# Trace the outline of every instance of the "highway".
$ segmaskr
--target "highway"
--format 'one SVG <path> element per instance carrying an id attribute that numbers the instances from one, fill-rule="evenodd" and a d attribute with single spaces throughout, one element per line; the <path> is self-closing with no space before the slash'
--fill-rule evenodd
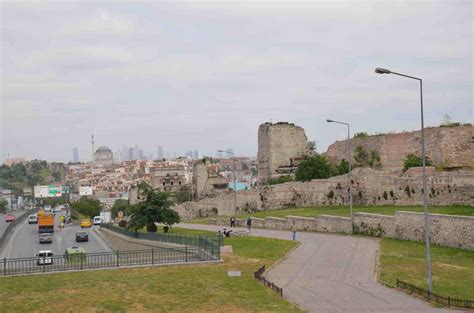
<path id="1" fill-rule="evenodd" d="M 39 250 L 51 250 L 54 255 L 64 255 L 66 248 L 76 246 L 83 247 L 87 253 L 107 252 L 112 251 L 105 243 L 93 230 L 95 226 L 88 228 L 81 229 L 79 225 L 75 224 L 68 224 L 60 232 L 58 226 L 60 213 L 56 213 L 55 220 L 55 230 L 52 243 L 46 244 L 39 244 L 38 224 L 28 224 L 27 220 L 16 227 L 12 236 L 9 241 L 5 246 L 5 250 L 2 254 L 9 258 L 16 258 L 33 257 Z M 89 234 L 89 241 L 77 243 L 75 240 L 75 233 L 82 230 Z"/>
<path id="2" fill-rule="evenodd" d="M 8 211 L 6 214 L 0 213 L 0 237 L 2 236 L 5 230 L 10 223 L 8 223 L 5 221 L 6 215 L 9 213 L 11 213 L 17 218 L 23 214 L 27 210 L 16 210 L 12 211 Z"/>

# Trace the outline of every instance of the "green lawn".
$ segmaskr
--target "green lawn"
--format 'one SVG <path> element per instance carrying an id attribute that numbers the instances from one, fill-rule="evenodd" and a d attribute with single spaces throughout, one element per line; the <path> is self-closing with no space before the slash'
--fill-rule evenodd
<path id="1" fill-rule="evenodd" d="M 257 212 L 249 214 L 244 214 L 237 216 L 240 218 L 246 218 L 250 216 L 255 217 L 263 218 L 268 216 L 279 217 L 283 218 L 289 215 L 308 217 L 314 217 L 320 215 L 350 216 L 350 211 L 348 206 L 317 206 L 313 207 L 291 208 Z M 353 206 L 354 212 L 362 212 L 389 215 L 394 215 L 395 211 L 404 211 L 423 212 L 423 206 Z M 460 205 L 452 205 L 448 206 L 429 206 L 429 213 L 474 216 L 474 206 Z M 201 219 L 185 220 L 182 222 L 197 223 L 207 223 L 207 218 L 199 218 Z"/>
<path id="2" fill-rule="evenodd" d="M 144 268 L 90 271 L 44 275 L 0 278 L 0 307 L 2 312 L 77 312 L 141 312 L 145 311 L 178 312 L 220 312 L 224 311 L 235 312 L 301 312 L 298 308 L 280 297 L 272 290 L 260 284 L 254 279 L 253 274 L 261 265 L 270 265 L 282 257 L 297 244 L 297 242 L 253 237 L 228 238 L 225 243 L 234 245 L 234 255 L 225 257 L 225 262 L 220 264 L 154 267 Z M 227 277 L 228 270 L 242 271 L 242 277 Z M 174 233 L 190 233 L 186 229 L 172 228 Z"/>
<path id="3" fill-rule="evenodd" d="M 474 300 L 474 251 L 461 249 L 437 246 L 431 246 L 432 271 L 433 275 L 433 292 L 446 296 L 457 297 L 467 299 Z M 420 287 L 427 289 L 425 249 L 423 243 L 385 238 L 381 240 L 380 275 L 380 279 L 391 284 L 395 285 L 397 278 Z"/>

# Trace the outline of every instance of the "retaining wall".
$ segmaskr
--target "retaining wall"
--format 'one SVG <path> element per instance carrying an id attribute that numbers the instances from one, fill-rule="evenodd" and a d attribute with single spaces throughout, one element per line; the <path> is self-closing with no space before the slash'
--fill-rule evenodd
<path id="1" fill-rule="evenodd" d="M 424 217 L 423 213 L 397 211 L 394 216 L 365 213 L 354 213 L 354 232 L 360 234 L 376 237 L 383 237 L 416 241 L 424 241 Z M 446 246 L 474 250 L 474 217 L 436 214 L 429 214 L 431 243 Z M 351 223 L 349 217 L 345 217 L 325 215 L 320 215 L 313 218 L 309 217 L 287 216 L 284 218 L 273 217 L 259 218 L 252 218 L 252 227 L 261 228 L 283 230 L 290 230 L 294 220 L 298 231 L 314 231 L 332 233 L 339 233 L 350 234 L 351 230 Z M 226 219 L 218 218 L 208 219 L 208 224 L 213 224 L 229 226 L 230 222 Z M 237 226 L 245 226 L 245 219 L 237 219 Z"/>

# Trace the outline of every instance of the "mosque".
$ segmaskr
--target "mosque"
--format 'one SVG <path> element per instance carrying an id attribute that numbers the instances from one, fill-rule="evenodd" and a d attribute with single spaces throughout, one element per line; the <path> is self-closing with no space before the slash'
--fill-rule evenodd
<path id="1" fill-rule="evenodd" d="M 92 133 L 92 149 L 93 153 L 92 158 L 94 163 L 99 165 L 108 166 L 112 166 L 113 164 L 113 153 L 109 147 L 103 145 L 101 146 L 94 152 L 94 137 Z"/>

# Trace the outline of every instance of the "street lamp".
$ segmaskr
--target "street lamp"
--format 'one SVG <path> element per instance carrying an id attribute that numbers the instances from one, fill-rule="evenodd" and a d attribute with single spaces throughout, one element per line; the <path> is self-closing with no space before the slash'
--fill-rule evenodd
<path id="1" fill-rule="evenodd" d="M 351 234 L 353 234 L 354 226 L 353 206 L 352 187 L 352 159 L 351 150 L 350 127 L 349 123 L 342 122 L 329 119 L 325 120 L 329 123 L 335 123 L 342 124 L 347 126 L 348 133 L 347 144 L 349 163 L 348 183 L 349 185 L 349 199 L 350 209 L 351 229 Z"/>
<path id="2" fill-rule="evenodd" d="M 231 155 L 232 156 L 233 164 L 233 175 L 234 189 L 233 187 L 234 193 L 234 216 L 236 216 L 237 205 L 236 196 L 236 169 L 234 152 L 232 151 L 222 150 L 218 150 L 218 152 L 226 153 Z"/>
<path id="3" fill-rule="evenodd" d="M 432 277 L 430 255 L 430 237 L 429 239 L 430 232 L 429 227 L 428 204 L 427 184 L 426 171 L 426 166 L 424 125 L 423 104 L 423 98 L 422 79 L 420 78 L 407 75 L 391 71 L 387 69 L 381 68 L 376 68 L 375 71 L 378 74 L 392 74 L 416 80 L 418 80 L 420 84 L 421 124 L 421 134 L 422 156 L 422 166 L 423 188 L 424 212 L 425 243 L 426 249 L 427 275 L 428 273 L 428 285 L 429 293 L 433 292 L 432 291 Z"/>

